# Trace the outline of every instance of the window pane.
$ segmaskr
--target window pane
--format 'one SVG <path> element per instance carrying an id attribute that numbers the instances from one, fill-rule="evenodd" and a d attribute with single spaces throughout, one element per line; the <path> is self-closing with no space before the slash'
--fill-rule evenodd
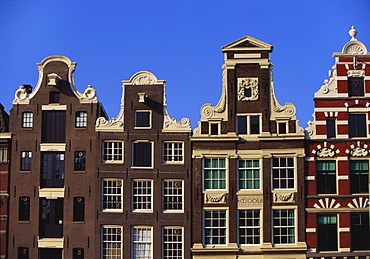
<path id="1" fill-rule="evenodd" d="M 291 189 L 295 188 L 294 180 L 295 176 L 294 174 L 295 174 L 294 158 L 288 157 L 276 157 L 272 158 L 272 166 L 273 184 L 273 188 L 276 189 Z"/>
<path id="2" fill-rule="evenodd" d="M 122 179 L 104 179 L 102 183 L 102 210 L 115 210 L 122 211 L 123 207 L 123 189 Z"/>
<path id="3" fill-rule="evenodd" d="M 150 121 L 150 112 L 148 111 L 136 111 L 135 116 L 136 116 L 135 125 L 137 127 L 149 127 L 151 126 Z"/>
<path id="4" fill-rule="evenodd" d="M 237 116 L 238 124 L 237 123 L 238 127 L 238 134 L 247 134 L 247 117 L 245 116 Z"/>
<path id="5" fill-rule="evenodd" d="M 337 246 L 337 217 L 336 213 L 331 215 L 318 215 L 317 221 L 318 225 L 317 229 L 318 245 L 318 250 L 321 251 L 337 251 L 338 247 Z"/>
<path id="6" fill-rule="evenodd" d="M 367 135 L 367 130 L 366 115 L 364 114 L 349 114 L 348 117 L 349 136 L 350 138 L 357 137 L 366 137 Z"/>
<path id="7" fill-rule="evenodd" d="M 326 123 L 326 130 L 327 138 L 335 138 L 336 136 L 336 119 L 334 118 L 327 118 Z"/>
<path id="8" fill-rule="evenodd" d="M 294 210 L 273 210 L 273 227 L 274 243 L 277 244 L 288 244 L 295 243 L 295 214 Z"/>
<path id="9" fill-rule="evenodd" d="M 102 229 L 102 258 L 107 259 L 119 259 L 123 258 L 122 250 L 123 244 L 122 245 L 123 239 L 123 235 L 122 226 L 103 226 Z"/>
<path id="10" fill-rule="evenodd" d="M 350 185 L 351 193 L 368 193 L 368 178 L 369 170 L 368 161 L 366 160 L 351 160 L 350 163 Z"/>
<path id="11" fill-rule="evenodd" d="M 259 160 L 239 160 L 239 189 L 259 189 L 260 187 L 260 173 Z"/>
<path id="12" fill-rule="evenodd" d="M 183 210 L 183 196 L 182 185 L 182 181 L 178 180 L 164 180 L 163 183 L 163 210 L 167 211 L 168 210 Z"/>
<path id="13" fill-rule="evenodd" d="M 163 230 L 163 258 L 174 259 L 178 259 L 183 258 L 183 229 L 180 227 L 164 227 Z"/>
<path id="14" fill-rule="evenodd" d="M 204 232 L 205 244 L 208 245 L 219 245 L 226 244 L 226 212 L 225 210 L 222 210 L 218 211 L 205 211 L 204 216 L 205 214 L 205 222 L 204 220 L 205 226 Z"/>
<path id="15" fill-rule="evenodd" d="M 32 128 L 33 126 L 33 113 L 31 112 L 23 112 L 22 115 L 22 127 L 25 128 Z"/>
<path id="16" fill-rule="evenodd" d="M 76 113 L 76 123 L 75 121 L 76 125 L 74 125 L 78 128 L 83 128 L 87 126 L 87 112 L 83 111 L 81 111 Z"/>
<path id="17" fill-rule="evenodd" d="M 317 189 L 317 193 L 320 194 L 335 194 L 336 192 L 336 167 L 335 169 L 336 164 L 335 161 L 317 161 L 316 164 L 316 174 L 317 182 L 316 180 Z"/>
<path id="18" fill-rule="evenodd" d="M 204 159 L 204 183 L 205 189 L 226 189 L 226 164 L 225 159 L 217 158 L 211 158 L 207 159 Z"/>
<path id="19" fill-rule="evenodd" d="M 259 116 L 250 116 L 250 134 L 259 134 L 260 132 L 259 120 Z"/>

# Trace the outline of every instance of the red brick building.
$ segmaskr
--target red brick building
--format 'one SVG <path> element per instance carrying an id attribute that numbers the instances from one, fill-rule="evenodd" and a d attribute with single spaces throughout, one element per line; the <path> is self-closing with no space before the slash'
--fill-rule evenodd
<path id="1" fill-rule="evenodd" d="M 314 121 L 309 123 L 306 150 L 306 187 L 307 191 L 306 210 L 307 214 L 306 239 L 308 248 L 307 257 L 312 258 L 322 257 L 329 258 L 354 258 L 358 256 L 366 256 L 370 255 L 369 210 L 369 160 L 370 130 L 369 126 L 370 112 L 370 55 L 367 51 L 366 46 L 355 38 L 358 31 L 353 28 L 349 32 L 352 40 L 345 44 L 341 52 L 333 54 L 335 64 L 330 72 L 330 77 L 315 95 L 314 100 Z"/>

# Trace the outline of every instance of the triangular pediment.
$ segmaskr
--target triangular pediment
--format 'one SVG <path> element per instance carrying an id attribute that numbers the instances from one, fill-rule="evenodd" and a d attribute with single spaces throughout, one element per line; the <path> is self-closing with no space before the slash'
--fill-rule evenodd
<path id="1" fill-rule="evenodd" d="M 245 36 L 245 37 L 239 39 L 233 42 L 222 47 L 222 51 L 228 51 L 246 49 L 255 49 L 272 50 L 273 48 L 273 46 L 249 36 Z"/>

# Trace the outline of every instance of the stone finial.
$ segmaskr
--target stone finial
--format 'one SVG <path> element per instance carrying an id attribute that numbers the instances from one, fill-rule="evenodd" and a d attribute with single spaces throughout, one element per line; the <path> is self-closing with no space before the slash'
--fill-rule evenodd
<path id="1" fill-rule="evenodd" d="M 353 25 L 350 30 L 348 32 L 351 37 L 352 37 L 351 40 L 352 41 L 357 39 L 355 38 L 358 32 L 357 31 Z"/>

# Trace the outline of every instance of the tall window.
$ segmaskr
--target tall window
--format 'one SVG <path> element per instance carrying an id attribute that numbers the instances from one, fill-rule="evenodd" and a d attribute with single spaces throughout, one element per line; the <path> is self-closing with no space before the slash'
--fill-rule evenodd
<path id="1" fill-rule="evenodd" d="M 133 185 L 132 183 L 133 189 L 133 211 L 137 211 L 150 212 L 152 211 L 152 181 L 150 180 L 133 180 Z"/>
<path id="2" fill-rule="evenodd" d="M 105 163 L 122 163 L 123 161 L 123 141 L 104 141 L 103 144 L 103 153 L 102 162 Z"/>
<path id="3" fill-rule="evenodd" d="M 52 199 L 40 198 L 40 207 L 39 230 L 39 234 L 40 238 L 59 238 L 63 237 L 63 204 L 64 200 L 60 198 L 56 199 Z"/>
<path id="4" fill-rule="evenodd" d="M 348 96 L 351 97 L 363 97 L 364 95 L 364 78 L 362 77 L 348 77 L 348 81 L 347 79 L 348 85 Z"/>
<path id="5" fill-rule="evenodd" d="M 83 197 L 74 197 L 73 200 L 73 221 L 76 222 L 83 222 L 84 220 L 84 211 L 85 198 Z"/>
<path id="6" fill-rule="evenodd" d="M 107 259 L 122 259 L 123 257 L 123 228 L 122 226 L 112 225 L 106 225 L 102 226 L 102 257 L 100 258 Z"/>
<path id="7" fill-rule="evenodd" d="M 226 210 L 205 210 L 204 213 L 204 241 L 206 245 L 225 245 L 227 241 L 226 242 L 227 236 L 227 221 Z"/>
<path id="8" fill-rule="evenodd" d="M 256 115 L 247 115 L 245 116 L 237 116 L 237 126 L 238 134 L 260 134 L 260 116 Z"/>
<path id="9" fill-rule="evenodd" d="M 21 221 L 29 221 L 30 219 L 30 197 L 19 197 L 19 213 L 18 220 Z"/>
<path id="10" fill-rule="evenodd" d="M 75 151 L 74 156 L 74 171 L 85 171 L 85 165 L 86 155 L 86 151 Z"/>
<path id="11" fill-rule="evenodd" d="M 285 209 L 281 210 L 273 210 L 273 236 L 274 244 L 294 244 L 295 242 L 295 213 L 293 209 Z"/>
<path id="12" fill-rule="evenodd" d="M 75 127 L 78 128 L 83 128 L 87 127 L 87 112 L 85 111 L 78 111 L 80 112 L 76 112 L 76 116 Z"/>
<path id="13" fill-rule="evenodd" d="M 367 119 L 366 114 L 348 114 L 348 118 L 349 136 L 350 138 L 359 137 L 366 137 L 367 135 Z"/>
<path id="14" fill-rule="evenodd" d="M 0 146 L 0 163 L 7 163 L 8 161 L 8 147 L 6 146 Z"/>
<path id="15" fill-rule="evenodd" d="M 318 215 L 317 222 L 317 228 L 318 250 L 320 251 L 337 251 L 338 247 L 337 242 L 337 215 L 335 214 L 328 214 L 326 215 Z"/>
<path id="16" fill-rule="evenodd" d="M 65 157 L 64 153 L 54 152 L 43 152 L 42 155 L 42 166 L 41 179 L 41 183 L 40 183 L 42 188 L 49 187 L 59 188 L 64 187 L 64 163 Z"/>
<path id="17" fill-rule="evenodd" d="M 164 142 L 163 145 L 163 159 L 164 163 L 180 163 L 184 161 L 183 150 L 183 142 Z"/>
<path id="18" fill-rule="evenodd" d="M 367 160 L 351 160 L 350 163 L 350 187 L 351 193 L 368 193 L 368 186 L 369 164 Z"/>
<path id="19" fill-rule="evenodd" d="M 367 212 L 365 213 L 351 213 L 351 246 L 352 250 L 370 250 L 370 243 L 369 222 L 369 213 Z"/>
<path id="20" fill-rule="evenodd" d="M 123 209 L 123 188 L 122 179 L 103 179 L 102 184 L 102 210 L 105 211 L 116 211 L 121 212 Z"/>
<path id="21" fill-rule="evenodd" d="M 66 121 L 66 111 L 54 110 L 44 110 L 42 113 L 42 142 L 45 143 L 65 143 Z"/>
<path id="22" fill-rule="evenodd" d="M 151 111 L 141 111 L 139 110 L 135 112 L 135 127 L 140 128 L 150 128 L 151 126 Z"/>
<path id="23" fill-rule="evenodd" d="M 135 259 L 141 259 L 152 258 L 152 228 L 150 227 L 133 227 L 132 232 L 133 237 L 132 240 L 132 258 Z"/>
<path id="24" fill-rule="evenodd" d="M 166 259 L 180 259 L 184 258 L 183 251 L 183 228 L 181 227 L 164 227 L 163 230 L 163 258 Z"/>
<path id="25" fill-rule="evenodd" d="M 335 194 L 336 192 L 336 162 L 334 161 L 316 161 L 316 175 L 317 193 L 320 194 Z"/>
<path id="26" fill-rule="evenodd" d="M 294 158 L 292 157 L 273 157 L 272 160 L 272 166 L 273 184 L 273 188 L 276 189 L 294 189 L 295 187 L 294 170 L 295 172 Z"/>
<path id="27" fill-rule="evenodd" d="M 222 189 L 226 189 L 226 159 L 222 158 L 205 158 L 204 161 L 204 189 L 212 190 Z"/>
<path id="28" fill-rule="evenodd" d="M 32 128 L 33 126 L 33 113 L 31 112 L 23 112 L 22 115 L 22 128 Z"/>
<path id="29" fill-rule="evenodd" d="M 336 118 L 331 118 L 331 117 L 326 119 L 326 134 L 328 139 L 331 138 L 335 138 L 336 136 Z"/>
<path id="30" fill-rule="evenodd" d="M 260 210 L 239 210 L 239 244 L 241 245 L 245 245 L 260 244 L 261 242 L 261 229 Z"/>
<path id="31" fill-rule="evenodd" d="M 239 189 L 243 190 L 244 189 L 260 189 L 260 162 L 259 160 L 255 160 L 249 159 L 251 160 L 239 160 Z"/>
<path id="32" fill-rule="evenodd" d="M 32 152 L 28 151 L 22 151 L 21 154 L 21 161 L 20 170 L 23 171 L 31 171 Z"/>
<path id="33" fill-rule="evenodd" d="M 182 211 L 183 209 L 183 182 L 180 180 L 164 180 L 163 183 L 163 210 L 168 212 L 171 211 Z"/>
<path id="34" fill-rule="evenodd" d="M 133 143 L 133 167 L 151 167 L 153 166 L 152 159 L 152 147 L 153 143 L 148 141 L 136 141 L 134 142 Z"/>

